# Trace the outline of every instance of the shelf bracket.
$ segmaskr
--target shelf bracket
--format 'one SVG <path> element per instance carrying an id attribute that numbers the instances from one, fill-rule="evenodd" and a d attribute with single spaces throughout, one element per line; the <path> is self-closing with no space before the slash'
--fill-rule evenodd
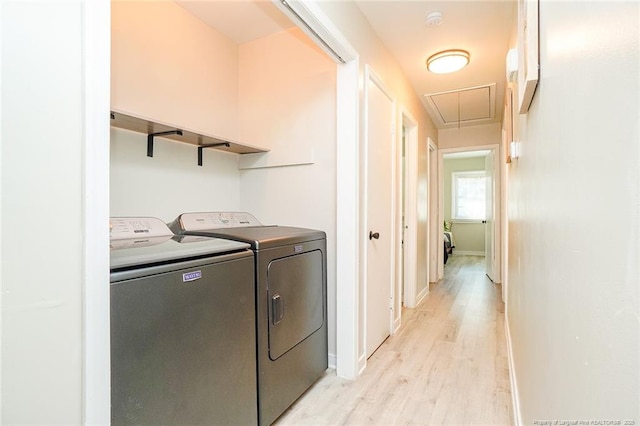
<path id="1" fill-rule="evenodd" d="M 148 134 L 147 139 L 147 156 L 149 157 L 153 157 L 154 142 L 154 138 L 157 136 L 164 136 L 174 134 L 181 135 L 183 134 L 182 130 L 177 129 L 177 130 L 166 131 L 164 132 L 160 132 Z"/>
<path id="2" fill-rule="evenodd" d="M 222 143 L 208 144 L 202 145 L 198 145 L 198 166 L 202 166 L 203 164 L 203 149 L 206 148 L 222 146 L 230 147 L 230 143 L 226 142 Z"/>

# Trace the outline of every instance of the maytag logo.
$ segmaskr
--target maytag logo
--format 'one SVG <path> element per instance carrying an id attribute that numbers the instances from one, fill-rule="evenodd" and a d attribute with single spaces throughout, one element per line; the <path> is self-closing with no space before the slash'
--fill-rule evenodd
<path id="1" fill-rule="evenodd" d="M 197 280 L 201 278 L 202 278 L 202 274 L 200 270 L 196 271 L 195 271 L 183 274 L 183 282 L 188 282 Z"/>

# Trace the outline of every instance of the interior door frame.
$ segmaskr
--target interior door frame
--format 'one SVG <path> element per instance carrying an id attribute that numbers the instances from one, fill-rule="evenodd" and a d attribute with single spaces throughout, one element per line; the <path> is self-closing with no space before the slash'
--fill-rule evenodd
<path id="1" fill-rule="evenodd" d="M 336 343 L 335 366 L 337 376 L 349 379 L 356 379 L 364 367 L 359 361 L 364 348 L 361 344 L 362 326 L 362 308 L 361 268 L 357 265 L 361 263 L 362 255 L 359 242 L 364 238 L 359 225 L 361 215 L 360 184 L 361 164 L 360 141 L 360 95 L 359 91 L 360 79 L 360 58 L 355 59 L 344 64 L 337 64 L 337 94 L 336 101 L 337 129 L 336 152 L 336 180 L 338 184 L 336 190 L 336 284 L 336 315 Z"/>
<path id="2" fill-rule="evenodd" d="M 402 229 L 402 220 L 397 220 L 397 253 L 398 265 L 396 277 L 396 294 L 403 294 L 403 302 L 406 307 L 413 308 L 417 305 L 417 232 L 418 228 L 417 207 L 418 141 L 418 122 L 405 107 L 401 107 L 401 118 L 402 128 L 407 130 L 404 137 L 401 136 L 397 151 L 398 165 L 398 184 L 397 217 L 402 218 L 402 197 L 404 192 L 404 221 L 406 232 Z M 401 325 L 401 316 L 395 315 L 393 329 L 395 333 Z M 402 312 L 401 299 L 398 296 L 395 300 L 395 308 L 397 312 Z M 402 165 L 402 155 L 403 143 L 405 148 L 404 169 Z M 404 295 L 401 289 L 404 285 Z"/>
<path id="3" fill-rule="evenodd" d="M 494 181 L 493 202 L 494 222 L 493 243 L 496 261 L 494 268 L 496 272 L 495 284 L 501 283 L 501 275 L 500 277 L 501 266 L 500 262 L 502 249 L 501 230 L 502 225 L 501 210 L 501 191 L 500 149 L 500 144 L 492 144 L 488 145 L 483 145 L 454 148 L 438 149 L 438 248 L 438 280 L 442 279 L 444 275 L 444 254 L 442 249 L 444 242 L 444 166 L 444 155 L 452 153 L 467 152 L 485 150 L 491 150 L 493 154 L 493 163 Z"/>
<path id="4" fill-rule="evenodd" d="M 501 265 L 500 276 L 502 287 L 502 301 L 506 303 L 508 296 L 508 273 L 507 269 L 508 261 L 508 228 L 508 220 L 507 197 L 509 185 L 509 178 L 508 170 L 509 164 L 505 161 L 500 161 L 501 166 L 500 170 L 502 178 L 501 181 L 501 201 L 500 216 L 502 220 L 501 229 Z M 509 142 L 507 137 L 507 133 L 503 130 L 502 135 L 501 158 L 506 159 L 509 155 L 508 150 Z M 509 93 L 508 107 L 511 108 L 510 93 Z"/>
<path id="5" fill-rule="evenodd" d="M 390 160 L 392 178 L 397 179 L 397 146 L 398 134 L 396 124 L 397 103 L 395 98 L 378 75 L 374 71 L 370 65 L 364 64 L 364 76 L 363 131 L 361 154 L 362 173 L 361 177 L 360 220 L 360 250 L 363 260 L 360 265 L 361 289 L 361 295 L 360 306 L 364 307 L 361 314 L 362 327 L 361 340 L 360 344 L 362 349 L 359 355 L 358 364 L 361 372 L 366 366 L 367 354 L 366 348 L 367 324 L 367 296 L 368 232 L 369 226 L 366 208 L 368 201 L 367 196 L 369 188 L 368 146 L 369 139 L 368 134 L 368 83 L 372 81 L 392 103 L 391 125 L 392 133 L 390 138 L 392 158 Z M 397 275 L 396 271 L 397 243 L 396 215 L 397 183 L 392 181 L 391 190 L 390 222 L 389 227 L 391 231 L 391 251 L 392 255 L 390 277 L 390 303 L 389 334 L 393 334 L 395 322 L 400 323 L 401 309 L 397 313 L 395 307 L 397 298 L 395 291 L 397 287 L 396 279 Z"/>
<path id="6" fill-rule="evenodd" d="M 110 120 L 107 114 L 110 110 L 110 90 L 111 2 L 107 0 L 83 0 L 82 5 L 83 38 L 82 63 L 84 71 L 84 117 L 82 157 L 83 171 L 83 203 L 82 210 L 84 240 L 82 246 L 83 267 L 82 322 L 83 340 L 81 344 L 83 352 L 82 367 L 82 424 L 109 424 L 111 417 L 110 368 L 110 325 L 108 229 L 105 225 L 109 218 L 109 178 Z"/>
<path id="7" fill-rule="evenodd" d="M 438 187 L 438 147 L 432 139 L 428 137 L 427 142 L 429 151 L 427 172 L 428 176 L 427 188 L 428 198 L 428 240 L 427 244 L 428 272 L 427 274 L 429 282 L 436 282 L 439 280 L 438 275 L 438 239 L 434 237 L 438 234 L 438 205 L 437 201 L 439 192 Z"/>
<path id="8" fill-rule="evenodd" d="M 485 260 L 486 276 L 493 282 L 499 282 L 500 276 L 500 272 L 498 268 L 500 264 L 498 260 L 500 253 L 495 247 L 496 239 L 495 227 L 500 224 L 495 223 L 495 215 L 499 209 L 494 201 L 490 210 L 491 217 L 485 217 Z M 489 186 L 491 190 L 491 198 L 493 202 L 496 198 L 496 190 L 500 190 L 500 187 L 496 185 L 496 163 L 495 158 L 496 152 L 490 151 L 492 163 L 488 166 L 487 161 L 487 157 L 485 157 L 485 173 L 491 168 L 491 181 Z M 489 258 L 487 251 L 488 242 L 491 242 L 491 248 L 493 252 L 493 258 Z M 492 238 L 488 238 L 488 232 L 487 227 L 491 226 L 491 230 L 493 230 Z M 498 156 L 500 153 L 498 149 Z"/>

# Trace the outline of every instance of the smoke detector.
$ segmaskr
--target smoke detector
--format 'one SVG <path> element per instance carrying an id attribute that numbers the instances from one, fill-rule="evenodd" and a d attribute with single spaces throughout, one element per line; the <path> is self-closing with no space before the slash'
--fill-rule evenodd
<path id="1" fill-rule="evenodd" d="M 443 22 L 443 17 L 442 13 L 438 11 L 435 11 L 428 14 L 425 20 L 425 24 L 430 27 L 436 27 L 442 24 Z"/>

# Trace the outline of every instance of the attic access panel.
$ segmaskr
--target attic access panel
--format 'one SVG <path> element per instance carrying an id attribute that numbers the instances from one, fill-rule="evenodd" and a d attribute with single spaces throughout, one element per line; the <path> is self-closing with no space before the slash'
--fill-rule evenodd
<path id="1" fill-rule="evenodd" d="M 486 85 L 466 88 L 442 92 L 427 94 L 425 96 L 427 101 L 429 113 L 438 126 L 443 128 L 469 124 L 480 124 L 484 122 L 491 122 L 495 117 L 495 101 L 496 83 Z"/>

